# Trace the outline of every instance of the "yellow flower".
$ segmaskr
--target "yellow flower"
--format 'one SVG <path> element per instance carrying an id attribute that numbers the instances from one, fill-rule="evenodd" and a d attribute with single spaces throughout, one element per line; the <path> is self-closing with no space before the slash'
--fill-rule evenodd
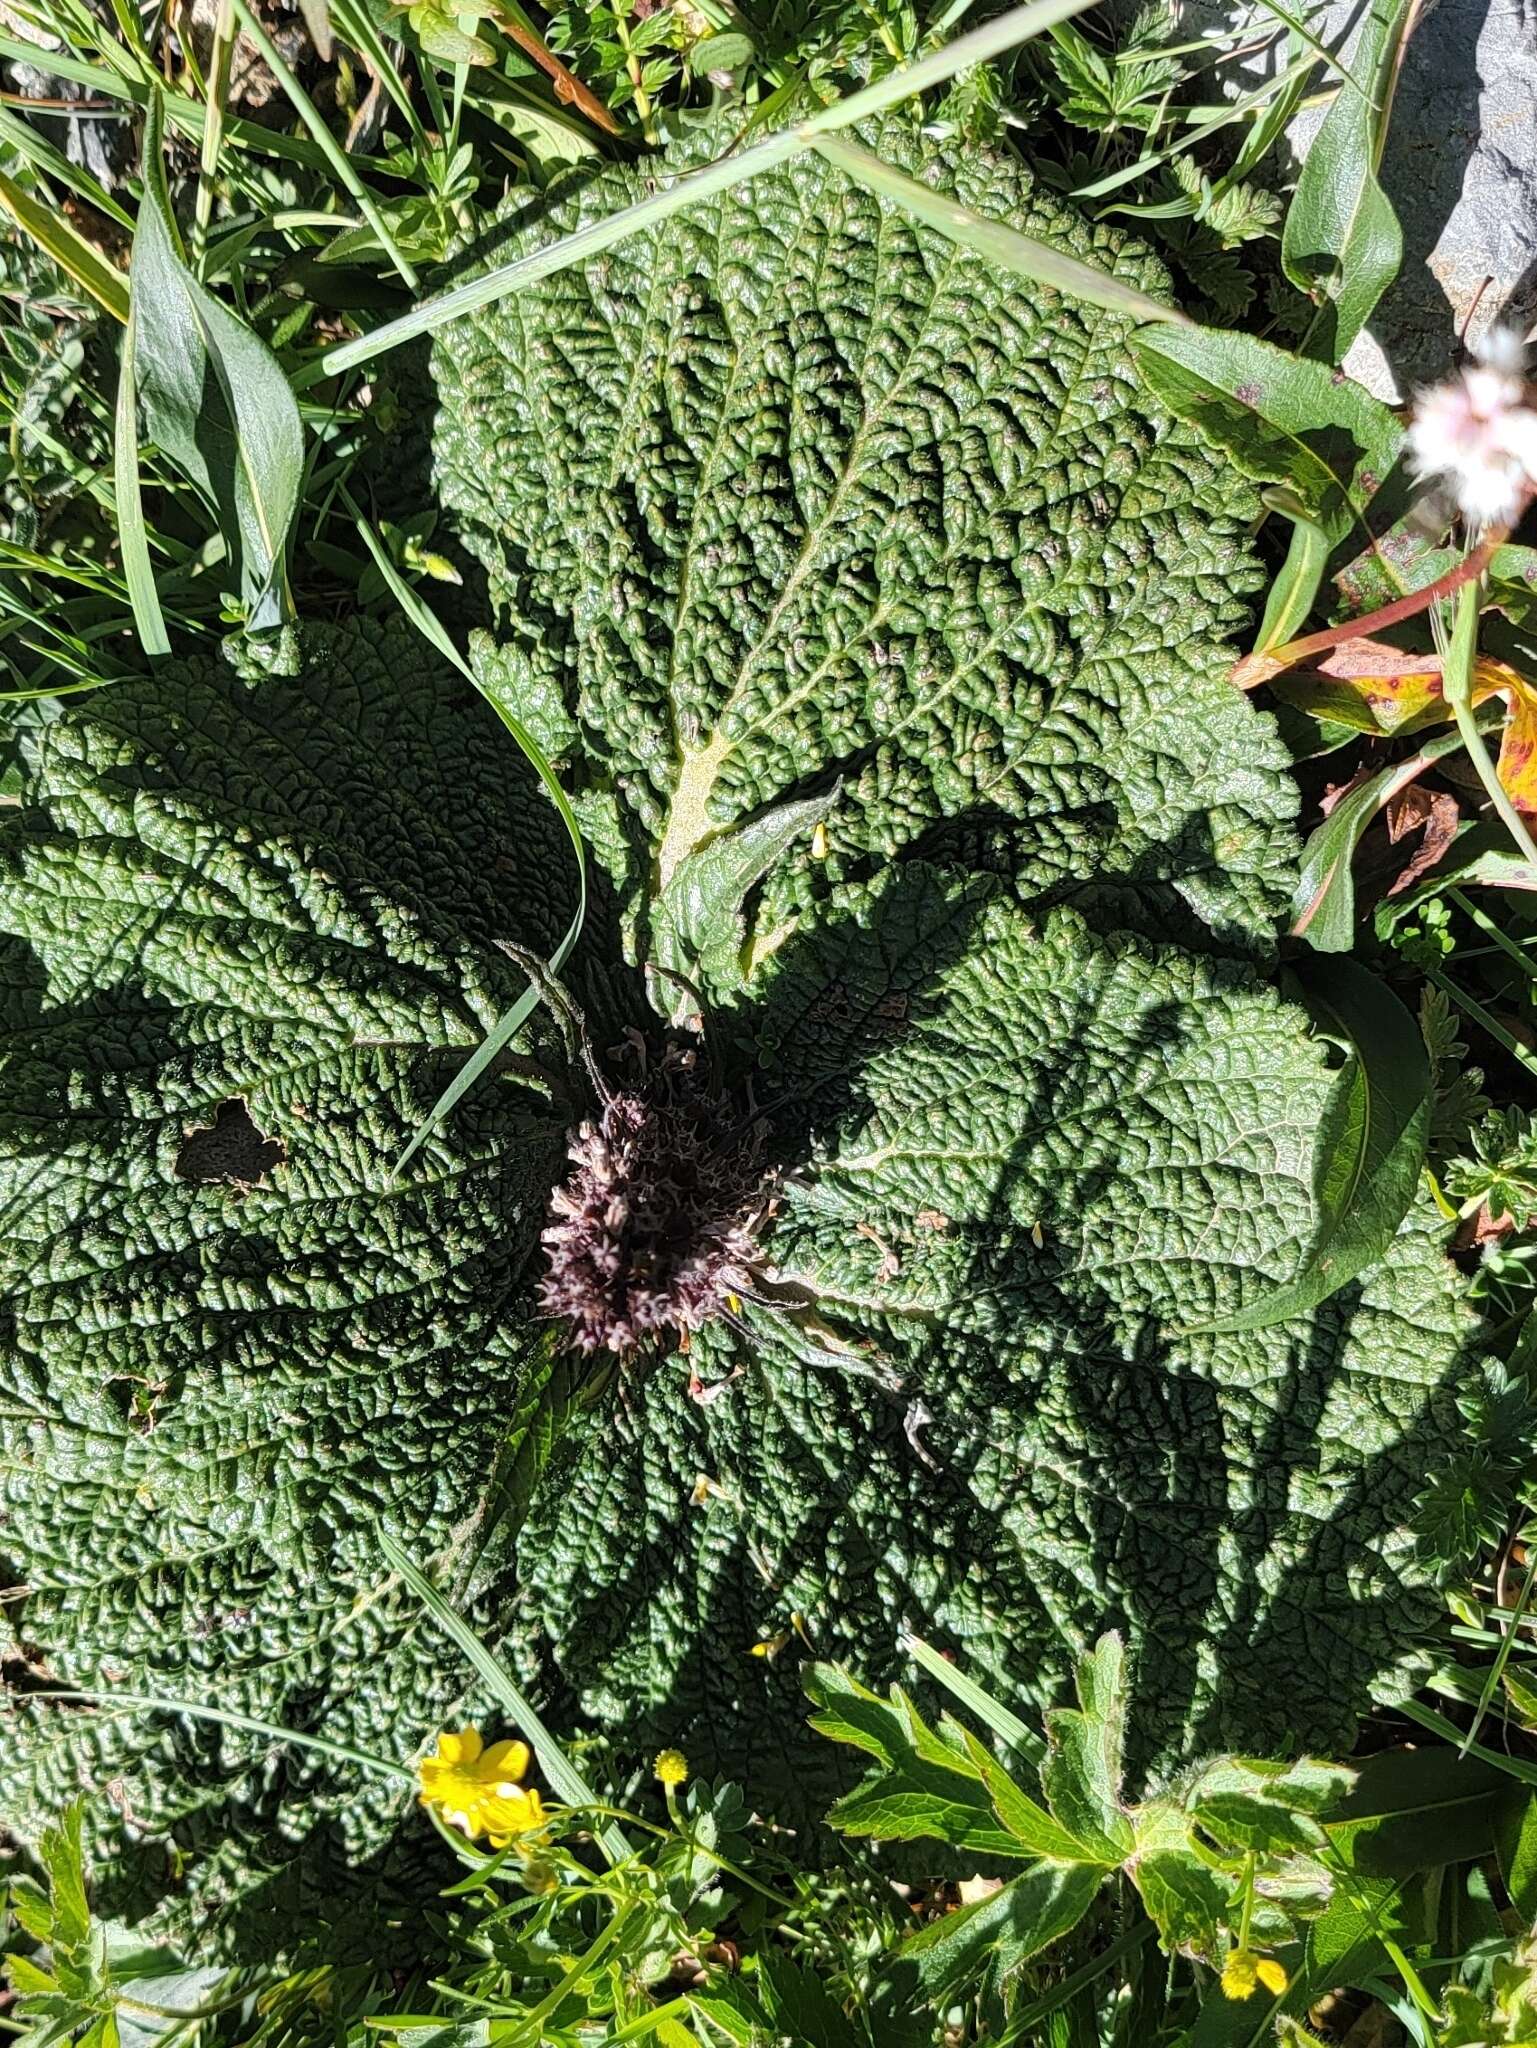
<path id="1" fill-rule="evenodd" d="M 689 1768 L 686 1757 L 678 1749 L 665 1749 L 657 1755 L 654 1764 L 654 1775 L 664 1786 L 674 1788 L 682 1786 L 689 1776 Z"/>
<path id="2" fill-rule="evenodd" d="M 1247 2000 L 1260 1985 L 1276 1997 L 1286 1991 L 1288 1980 L 1285 1970 L 1280 1963 L 1269 1957 L 1258 1957 L 1246 1949 L 1236 1949 L 1229 1954 L 1221 1975 L 1221 1987 L 1225 1996 L 1234 2000 Z"/>
<path id="3" fill-rule="evenodd" d="M 1259 1982 L 1257 1961 L 1247 1950 L 1237 1949 L 1229 1954 L 1221 1974 L 1221 1990 L 1229 2000 L 1245 2000 L 1252 1996 Z"/>
<path id="4" fill-rule="evenodd" d="M 473 1840 L 485 1835 L 496 1850 L 541 1826 L 545 1818 L 538 1789 L 523 1789 L 519 1783 L 529 1767 L 530 1753 L 524 1742 L 509 1739 L 485 1747 L 477 1730 L 468 1727 L 457 1733 L 440 1733 L 436 1753 L 418 1761 L 421 1803 Z"/>

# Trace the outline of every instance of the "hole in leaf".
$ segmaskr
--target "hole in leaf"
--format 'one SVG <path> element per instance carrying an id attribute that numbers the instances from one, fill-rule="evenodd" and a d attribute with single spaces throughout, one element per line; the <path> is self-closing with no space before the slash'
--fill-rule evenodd
<path id="1" fill-rule="evenodd" d="M 195 1183 L 227 1183 L 239 1186 L 252 1186 L 287 1156 L 283 1140 L 265 1136 L 255 1124 L 244 1101 L 235 1098 L 218 1106 L 213 1125 L 196 1128 L 188 1134 L 174 1163 L 177 1177 Z"/>

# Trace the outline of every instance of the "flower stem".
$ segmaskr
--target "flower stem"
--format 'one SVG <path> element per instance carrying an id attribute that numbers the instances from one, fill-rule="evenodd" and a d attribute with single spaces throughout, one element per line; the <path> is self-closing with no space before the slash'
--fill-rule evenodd
<path id="1" fill-rule="evenodd" d="M 1443 667 L 1443 686 L 1469 758 L 1494 807 L 1526 859 L 1537 865 L 1537 842 L 1503 785 L 1475 720 L 1472 693 L 1478 629 L 1480 586 L 1476 581 L 1465 584 L 1459 594 L 1454 624 Z"/>

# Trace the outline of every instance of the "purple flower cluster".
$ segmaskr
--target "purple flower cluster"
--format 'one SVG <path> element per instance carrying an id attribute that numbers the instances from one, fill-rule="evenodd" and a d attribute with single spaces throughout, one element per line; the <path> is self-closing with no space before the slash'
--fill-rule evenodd
<path id="1" fill-rule="evenodd" d="M 747 1288 L 756 1250 L 752 1227 L 766 1207 L 757 1133 L 743 1134 L 728 1101 L 700 1084 L 694 1053 L 672 1047 L 641 1090 L 608 1093 L 599 1121 L 582 1123 L 569 1143 L 570 1174 L 552 1198 L 553 1219 L 541 1235 L 549 1260 L 539 1297 L 544 1311 L 567 1320 L 572 1343 L 584 1351 L 628 1352 L 649 1337 L 696 1330 Z"/>

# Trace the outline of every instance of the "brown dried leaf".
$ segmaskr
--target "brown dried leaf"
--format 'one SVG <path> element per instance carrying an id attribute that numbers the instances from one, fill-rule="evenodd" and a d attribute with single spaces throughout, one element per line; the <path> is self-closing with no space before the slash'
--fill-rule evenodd
<path id="1" fill-rule="evenodd" d="M 1449 791 L 1428 789 L 1416 783 L 1393 794 L 1384 807 L 1389 838 L 1394 843 L 1417 831 L 1423 835 L 1418 849 L 1388 889 L 1389 897 L 1405 891 L 1440 860 L 1456 835 L 1460 814 L 1457 800 Z"/>

